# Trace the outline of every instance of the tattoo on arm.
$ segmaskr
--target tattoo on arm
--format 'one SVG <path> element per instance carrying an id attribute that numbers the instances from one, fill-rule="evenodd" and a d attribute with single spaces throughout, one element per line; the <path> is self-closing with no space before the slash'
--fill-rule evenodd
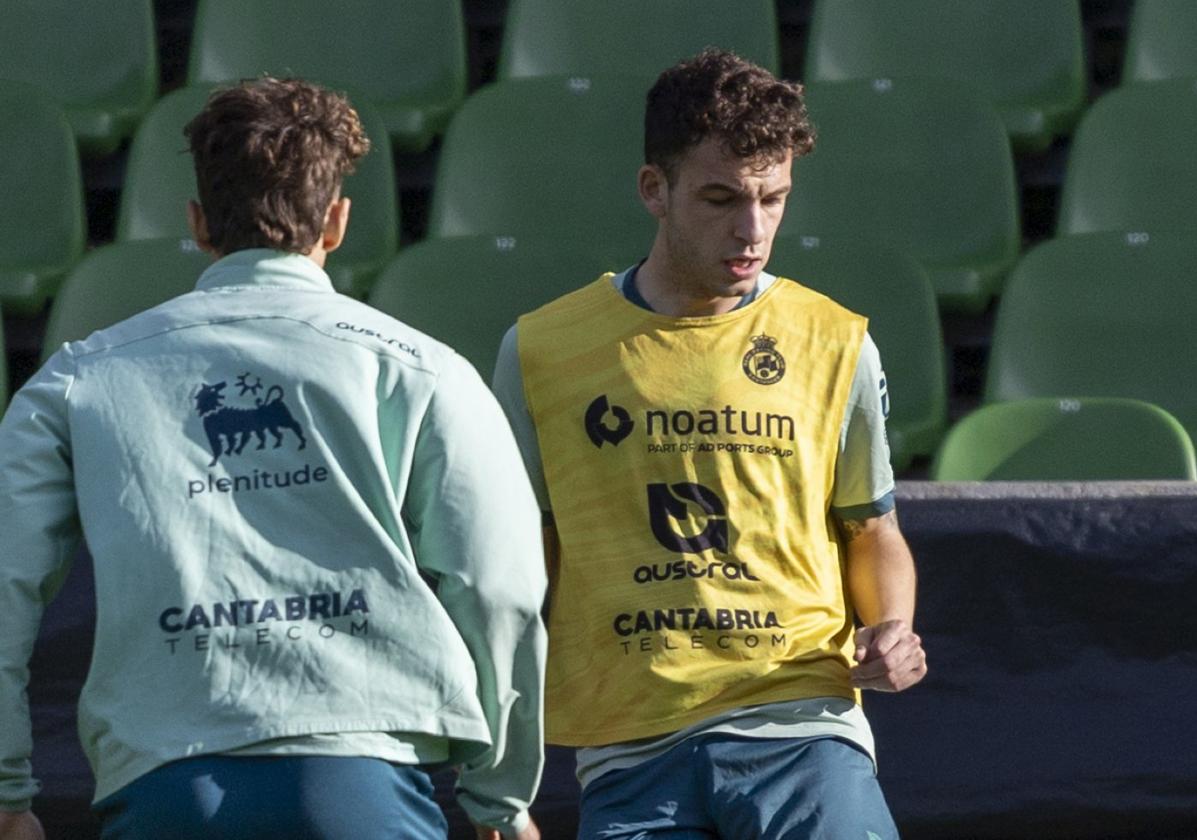
<path id="1" fill-rule="evenodd" d="M 863 532 L 865 525 L 865 520 L 844 519 L 839 521 L 840 530 L 843 537 L 846 542 L 850 542 L 854 540 Z"/>
<path id="2" fill-rule="evenodd" d="M 861 520 L 855 519 L 839 519 L 840 530 L 846 542 L 851 542 L 858 538 L 874 521 L 877 528 L 886 530 L 898 527 L 896 511 L 892 510 L 879 516 Z"/>

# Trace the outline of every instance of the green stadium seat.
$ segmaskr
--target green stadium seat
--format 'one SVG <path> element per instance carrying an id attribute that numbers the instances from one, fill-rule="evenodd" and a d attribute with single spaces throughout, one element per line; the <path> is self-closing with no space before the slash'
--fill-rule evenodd
<path id="1" fill-rule="evenodd" d="M 0 0 L 0 78 L 24 81 L 42 88 L 64 108 L 83 154 L 90 157 L 110 154 L 127 138 L 158 95 L 158 70 L 154 20 L 151 0 L 109 0 L 93 3 L 74 0 Z"/>
<path id="2" fill-rule="evenodd" d="M 193 166 L 182 131 L 187 122 L 202 109 L 209 92 L 207 88 L 184 88 L 167 95 L 156 104 L 136 133 L 130 152 L 117 226 L 117 241 L 163 238 L 181 239 L 189 236 L 185 209 L 187 200 L 197 197 Z M 393 161 L 384 125 L 369 103 L 354 103 L 374 148 L 359 162 L 356 173 L 345 179 L 343 193 L 353 199 L 348 233 L 342 247 L 328 257 L 327 269 L 338 291 L 362 298 L 379 270 L 393 257 L 398 247 L 399 218 Z"/>
<path id="3" fill-rule="evenodd" d="M 110 326 L 144 310 L 192 290 L 199 276 L 213 261 L 212 257 L 200 251 L 191 240 L 174 238 L 111 244 L 97 248 L 88 254 L 67 277 L 51 306 L 42 351 L 43 362 L 66 342 L 84 339 L 94 331 Z"/>
<path id="4" fill-rule="evenodd" d="M 1071 399 L 1039 398 L 987 405 L 964 418 L 950 430 L 932 466 L 933 481 L 984 481 L 997 480 L 1036 481 L 1197 480 L 1197 466 L 1191 437 L 1172 415 L 1149 403 L 1127 399 Z"/>
<path id="5" fill-rule="evenodd" d="M 1122 86 L 1105 95 L 1089 109 L 1075 133 L 1064 178 L 1057 235 L 1109 231 L 1159 230 L 1169 228 L 1197 229 L 1197 160 L 1190 148 L 1197 129 L 1197 80 L 1175 80 Z"/>
<path id="6" fill-rule="evenodd" d="M 1012 275 L 997 312 L 984 398 L 989 403 L 1036 397 L 1124 397 L 1154 403 L 1175 416 L 1192 436 L 1197 432 L 1197 353 L 1193 351 L 1192 324 L 1197 307 L 1197 283 L 1193 283 L 1193 266 L 1197 264 L 1197 235 L 1180 232 L 1102 233 L 1057 238 L 1039 245 L 1022 259 Z"/>
<path id="7" fill-rule="evenodd" d="M 38 312 L 71 266 L 82 256 L 86 238 L 82 179 L 77 148 L 69 123 L 61 108 L 41 91 L 24 83 L 1 81 L 0 86 L 0 208 L 0 303 L 9 314 L 30 315 Z"/>
<path id="8" fill-rule="evenodd" d="M 1122 83 L 1197 77 L 1197 50 L 1193 47 L 1197 40 L 1197 5 L 1190 0 L 1136 0 L 1131 13 L 1122 78 Z"/>
<path id="9" fill-rule="evenodd" d="M 1043 150 L 1056 135 L 1070 131 L 1085 104 L 1086 74 L 1083 55 L 1081 10 L 1079 0 L 860 0 L 822 0 L 814 5 L 804 77 L 808 82 L 937 75 L 972 83 L 996 106 L 1014 143 L 1021 149 Z"/>
<path id="10" fill-rule="evenodd" d="M 647 255 L 656 231 L 656 223 L 637 197 L 637 173 L 643 161 L 643 113 L 646 85 L 638 77 L 557 77 L 512 80 L 487 86 L 468 98 L 449 126 L 441 152 L 429 220 L 429 236 L 438 237 L 482 234 L 509 235 L 558 233 L 582 238 L 609 239 L 625 245 L 627 262 Z"/>
<path id="11" fill-rule="evenodd" d="M 787 236 L 775 239 L 768 270 L 823 293 L 852 310 L 869 317 L 869 330 L 881 353 L 891 408 L 887 423 L 892 463 L 896 472 L 907 468 L 915 456 L 933 455 L 947 424 L 947 391 L 943 340 L 934 292 L 926 273 L 917 261 L 905 254 L 856 240 Z"/>
<path id="12" fill-rule="evenodd" d="M 780 73 L 779 34 L 774 0 L 603 0 L 599 2 L 563 2 L 559 0 L 511 0 L 507 12 L 498 71 L 499 79 L 568 74 L 587 76 L 624 73 L 638 75 L 648 85 L 667 67 L 712 45 L 728 49 L 776 73 Z"/>
<path id="13" fill-rule="evenodd" d="M 395 147 L 406 152 L 421 152 L 440 133 L 466 94 L 465 28 L 460 2 L 441 0 L 355 0 L 331 5 L 325 0 L 200 0 L 197 7 L 188 75 L 189 84 L 196 85 L 234 81 L 267 73 L 277 76 L 298 76 L 351 92 L 356 99 L 369 99 L 379 112 Z"/>
<path id="14" fill-rule="evenodd" d="M 614 247 L 598 239 L 573 241 L 550 234 L 546 236 L 476 236 L 425 240 L 406 249 L 385 269 L 367 299 L 371 305 L 448 344 L 471 362 L 488 382 L 491 378 L 500 341 L 519 316 L 594 280 L 605 271 L 619 271 L 629 266 Z"/>
<path id="15" fill-rule="evenodd" d="M 810 83 L 808 90 L 808 108 L 819 135 L 813 152 L 795 163 L 795 186 L 780 230 L 836 238 L 877 238 L 917 258 L 927 270 L 942 308 L 979 312 L 1000 289 L 1005 275 L 1017 260 L 1021 244 L 1017 192 L 1012 155 L 1001 121 L 990 105 L 967 88 L 944 78 L 907 79 Z"/>

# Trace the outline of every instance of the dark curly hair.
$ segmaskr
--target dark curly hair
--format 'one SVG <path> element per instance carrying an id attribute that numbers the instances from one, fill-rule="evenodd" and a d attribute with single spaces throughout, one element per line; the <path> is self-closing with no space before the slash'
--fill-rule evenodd
<path id="1" fill-rule="evenodd" d="M 222 254 L 259 247 L 309 254 L 323 231 L 325 215 L 344 178 L 370 147 L 357 114 L 345 97 L 302 80 L 261 77 L 212 93 L 203 110 L 183 128 L 194 160 L 198 191 L 212 246 Z"/>
<path id="2" fill-rule="evenodd" d="M 816 133 L 808 118 L 801 84 L 776 79 L 770 72 L 727 51 L 710 48 L 664 71 L 647 94 L 644 149 L 646 164 L 661 166 L 670 182 L 682 154 L 709 137 L 716 137 L 730 155 L 762 163 L 779 161 L 790 150 L 796 158 L 812 151 Z"/>

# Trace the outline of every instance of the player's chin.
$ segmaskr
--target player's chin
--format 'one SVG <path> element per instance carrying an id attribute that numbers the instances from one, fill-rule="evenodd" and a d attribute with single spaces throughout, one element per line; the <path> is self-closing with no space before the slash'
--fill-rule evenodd
<path id="1" fill-rule="evenodd" d="M 759 272 L 750 277 L 732 277 L 725 274 L 721 277 L 717 287 L 721 296 L 728 297 L 742 297 L 753 292 L 757 284 Z"/>

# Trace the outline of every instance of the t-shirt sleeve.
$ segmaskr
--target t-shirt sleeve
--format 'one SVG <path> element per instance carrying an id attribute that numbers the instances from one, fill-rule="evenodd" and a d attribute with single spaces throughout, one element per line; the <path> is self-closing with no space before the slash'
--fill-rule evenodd
<path id="1" fill-rule="evenodd" d="M 542 511 L 550 510 L 549 498 L 535 429 L 526 398 L 519 359 L 516 326 L 512 326 L 505 335 L 500 346 L 492 383 L 492 389 L 510 424 L 538 503 Z"/>
<path id="2" fill-rule="evenodd" d="M 894 479 L 885 424 L 888 413 L 889 400 L 886 381 L 877 347 L 867 333 L 863 342 L 842 425 L 832 501 L 833 511 L 842 519 L 864 519 L 881 515 L 894 509 Z"/>

